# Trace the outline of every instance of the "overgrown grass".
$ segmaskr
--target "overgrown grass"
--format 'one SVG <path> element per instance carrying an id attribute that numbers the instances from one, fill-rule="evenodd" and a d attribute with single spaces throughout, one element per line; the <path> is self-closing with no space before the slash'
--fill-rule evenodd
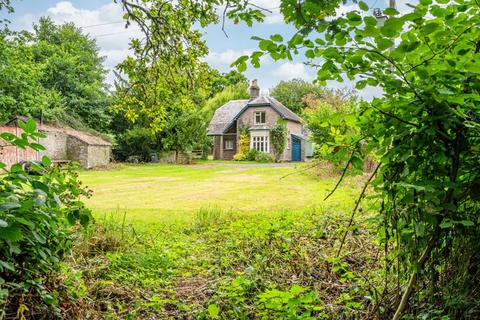
<path id="1" fill-rule="evenodd" d="M 79 289 L 74 301 L 63 306 L 65 314 L 73 318 L 165 319 L 287 319 L 352 318 L 366 317 L 373 312 L 371 293 L 367 292 L 362 276 L 374 270 L 378 252 L 367 224 L 356 225 L 351 231 L 356 233 L 355 239 L 348 237 L 342 258 L 335 258 L 335 252 L 347 221 L 358 181 L 350 181 L 331 203 L 322 203 L 321 199 L 334 182 L 333 177 L 323 180 L 307 175 L 296 174 L 279 179 L 296 169 L 292 166 L 271 166 L 215 164 L 209 162 L 200 166 L 145 165 L 125 167 L 119 170 L 83 173 L 83 179 L 97 192 L 89 204 L 96 210 L 97 223 L 78 237 L 72 257 L 67 263 L 64 279 Z M 215 193 L 220 190 L 227 200 Z"/>

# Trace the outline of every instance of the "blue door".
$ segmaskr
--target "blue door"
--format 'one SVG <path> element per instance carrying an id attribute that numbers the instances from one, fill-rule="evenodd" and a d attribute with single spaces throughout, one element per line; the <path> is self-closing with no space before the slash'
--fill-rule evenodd
<path id="1" fill-rule="evenodd" d="M 292 144 L 292 161 L 301 161 L 301 142 L 300 138 L 297 137 L 292 135 L 292 140 L 291 138 Z"/>

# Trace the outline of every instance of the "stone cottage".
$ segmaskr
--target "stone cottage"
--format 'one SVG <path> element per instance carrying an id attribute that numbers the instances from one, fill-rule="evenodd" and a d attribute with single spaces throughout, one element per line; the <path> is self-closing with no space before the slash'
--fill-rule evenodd
<path id="1" fill-rule="evenodd" d="M 250 88 L 250 100 L 236 100 L 230 101 L 216 110 L 208 128 L 208 135 L 214 137 L 214 142 L 213 155 L 215 160 L 231 160 L 237 152 L 238 148 L 239 139 L 242 128 L 247 128 L 250 134 L 250 149 L 255 149 L 260 152 L 273 153 L 273 147 L 270 140 L 270 130 L 277 124 L 278 120 L 283 119 L 286 121 L 287 131 L 287 145 L 280 159 L 282 161 L 305 161 L 306 137 L 306 132 L 301 118 L 277 100 L 271 97 L 265 96 L 260 96 L 260 89 L 255 79 Z"/>
<path id="2" fill-rule="evenodd" d="M 39 160 L 45 155 L 49 157 L 53 163 L 63 163 L 71 161 L 78 162 L 83 168 L 93 168 L 99 166 L 107 165 L 110 161 L 112 144 L 104 139 L 90 133 L 66 127 L 36 123 L 38 131 L 46 135 L 46 138 L 39 139 L 38 143 L 42 144 L 47 149 L 39 152 L 29 149 L 23 149 L 12 147 L 3 148 L 0 152 L 0 160 L 9 166 L 20 161 L 30 161 Z M 10 132 L 20 136 L 22 131 L 18 126 L 18 120 L 23 118 L 15 118 L 3 126 L 0 126 L 0 132 Z"/>

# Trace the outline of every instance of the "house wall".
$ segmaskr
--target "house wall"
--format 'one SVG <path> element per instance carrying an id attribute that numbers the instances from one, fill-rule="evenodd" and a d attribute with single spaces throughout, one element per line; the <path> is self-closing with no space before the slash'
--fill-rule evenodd
<path id="1" fill-rule="evenodd" d="M 280 117 L 278 113 L 274 109 L 269 106 L 264 106 L 262 107 L 250 107 L 245 110 L 241 115 L 238 120 L 238 128 L 246 127 L 250 127 L 254 125 L 254 116 L 255 112 L 262 111 L 266 112 L 266 126 L 271 127 L 275 126 L 277 122 Z"/>
<path id="2" fill-rule="evenodd" d="M 292 148 L 291 134 L 295 134 L 301 136 L 302 134 L 302 128 L 303 128 L 302 124 L 295 122 L 291 121 L 287 121 L 287 145 L 285 149 L 281 158 L 282 161 L 291 161 L 292 157 L 292 153 L 291 146 Z M 302 161 L 306 160 L 305 159 L 305 144 L 303 139 L 302 141 L 301 147 L 302 157 Z"/>
<path id="3" fill-rule="evenodd" d="M 255 112 L 260 111 L 264 111 L 266 114 L 266 122 L 265 127 L 271 128 L 275 126 L 280 118 L 280 116 L 272 107 L 268 106 L 263 106 L 261 107 L 250 107 L 239 117 L 237 127 L 237 142 L 239 139 L 239 133 L 242 127 L 250 127 L 254 125 L 254 116 Z M 282 161 L 291 161 L 291 134 L 302 136 L 303 125 L 299 123 L 293 121 L 287 120 L 287 145 L 280 159 Z M 302 154 L 302 161 L 305 161 L 305 141 L 302 140 L 301 150 Z M 270 150 L 273 154 L 273 147 L 270 138 Z"/>
<path id="4" fill-rule="evenodd" d="M 221 140 L 220 136 L 214 136 L 214 142 L 213 159 L 216 160 L 221 160 L 220 157 L 220 138 Z"/>
<path id="5" fill-rule="evenodd" d="M 223 154 L 223 160 L 232 160 L 234 156 L 237 152 L 237 147 L 238 149 L 237 142 L 237 138 L 235 133 L 233 134 L 224 135 L 223 140 L 223 149 L 224 147 Z M 233 149 L 231 150 L 229 150 L 225 149 L 226 141 L 228 140 L 232 141 L 233 145 Z"/>
<path id="6" fill-rule="evenodd" d="M 49 157 L 52 160 L 67 160 L 67 135 L 63 132 L 50 131 L 46 131 L 40 130 L 40 132 L 46 135 L 46 138 L 40 139 L 40 143 L 47 149 L 39 152 L 40 156 L 41 157 L 45 155 Z"/>

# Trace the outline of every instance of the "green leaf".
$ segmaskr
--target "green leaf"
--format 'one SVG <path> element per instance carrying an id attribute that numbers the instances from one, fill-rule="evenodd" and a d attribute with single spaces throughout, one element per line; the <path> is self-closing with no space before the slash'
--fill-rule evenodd
<path id="1" fill-rule="evenodd" d="M 22 206 L 17 202 L 2 202 L 4 203 L 0 203 L 0 210 L 10 210 L 19 208 Z"/>
<path id="2" fill-rule="evenodd" d="M 219 306 L 215 304 L 210 304 L 207 309 L 210 317 L 214 319 L 218 318 L 220 310 Z"/>
<path id="3" fill-rule="evenodd" d="M 368 11 L 369 9 L 368 5 L 365 2 L 361 1 L 358 4 L 360 9 L 364 11 Z"/>
<path id="4" fill-rule="evenodd" d="M 50 157 L 44 156 L 43 156 L 41 161 L 43 166 L 47 168 L 49 168 L 50 167 L 52 163 L 50 159 L 48 158 Z"/>
<path id="5" fill-rule="evenodd" d="M 390 16 L 397 15 L 399 12 L 394 8 L 389 7 L 384 10 L 384 14 Z"/>
<path id="6" fill-rule="evenodd" d="M 7 227 L 8 225 L 8 224 L 5 220 L 1 219 L 0 220 L 0 227 L 3 228 Z"/>
<path id="7" fill-rule="evenodd" d="M 277 42 L 281 42 L 283 41 L 283 37 L 281 35 L 277 34 L 273 35 L 269 38 L 273 41 Z"/>
<path id="8" fill-rule="evenodd" d="M 23 237 L 21 230 L 18 226 L 13 226 L 11 225 L 7 227 L 2 229 L 2 232 L 0 232 L 0 238 L 6 240 L 14 242 L 19 241 L 24 238 Z"/>
<path id="9" fill-rule="evenodd" d="M 394 44 L 394 42 L 389 39 L 385 38 L 378 38 L 374 40 L 377 42 L 377 46 L 380 51 L 383 51 L 387 49 L 392 47 Z"/>
<path id="10" fill-rule="evenodd" d="M 0 260 L 0 266 L 1 266 L 5 269 L 12 271 L 15 271 L 15 269 L 13 265 L 13 264 L 10 263 L 5 261 Z"/>

